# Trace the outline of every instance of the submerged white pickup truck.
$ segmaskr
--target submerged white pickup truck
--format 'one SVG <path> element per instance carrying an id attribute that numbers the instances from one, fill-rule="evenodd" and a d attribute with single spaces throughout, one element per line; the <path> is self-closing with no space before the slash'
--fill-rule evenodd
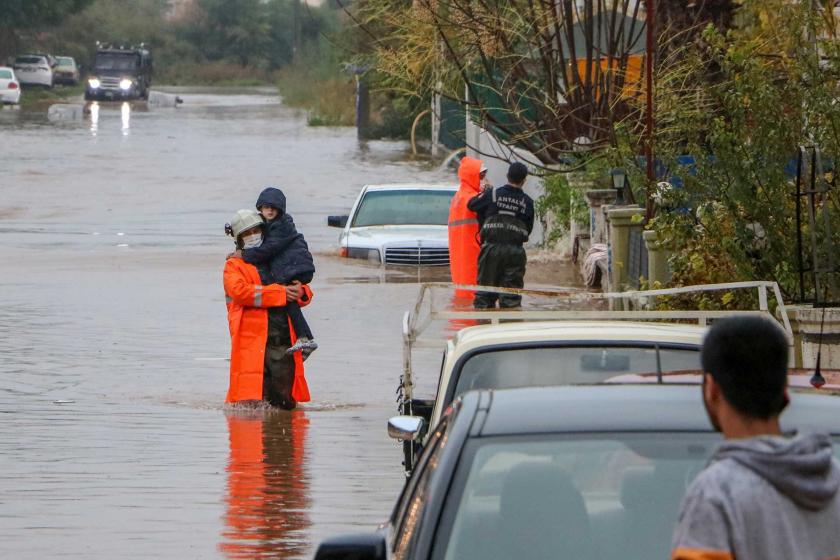
<path id="1" fill-rule="evenodd" d="M 664 377 L 696 374 L 699 367 L 699 353 L 707 323 L 721 317 L 736 314 L 761 314 L 775 320 L 768 305 L 768 293 L 772 293 L 780 312 L 781 324 L 792 342 L 792 333 L 777 284 L 770 282 L 744 282 L 647 291 L 597 294 L 570 289 L 556 290 L 554 299 L 567 309 L 530 309 L 499 311 L 456 310 L 448 304 L 452 299 L 436 297 L 435 292 L 453 290 L 452 284 L 424 284 L 413 310 L 406 312 L 403 322 L 404 368 L 398 389 L 400 416 L 389 420 L 389 434 L 404 441 L 406 473 L 410 473 L 416 453 L 431 427 L 435 426 L 446 408 L 458 396 L 469 390 L 604 383 L 622 379 L 651 379 L 662 383 Z M 702 292 L 754 288 L 758 293 L 758 309 L 746 311 L 670 311 L 638 309 L 650 303 L 652 298 L 690 292 Z M 460 329 L 446 342 L 436 392 L 433 398 L 415 398 L 413 354 L 417 347 L 440 347 L 441 339 L 430 341 L 422 336 L 436 322 L 446 321 L 448 331 Z M 552 292 L 533 292 L 550 299 Z"/>

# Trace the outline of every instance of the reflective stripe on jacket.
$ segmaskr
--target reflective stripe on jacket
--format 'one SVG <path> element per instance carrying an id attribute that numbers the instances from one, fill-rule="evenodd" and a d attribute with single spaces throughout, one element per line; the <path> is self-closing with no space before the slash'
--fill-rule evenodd
<path id="1" fill-rule="evenodd" d="M 268 329 L 268 308 L 286 306 L 286 288 L 280 284 L 262 285 L 257 267 L 239 259 L 231 258 L 226 261 L 223 277 L 231 339 L 230 383 L 225 403 L 247 400 L 262 400 L 264 363 Z M 301 353 L 297 351 L 294 355 L 295 373 L 292 395 L 297 402 L 306 402 L 311 399 L 305 378 Z M 312 293 L 308 286 L 303 286 L 304 294 L 299 303 L 302 307 L 311 301 Z M 297 339 L 290 320 L 291 344 Z"/>
<path id="2" fill-rule="evenodd" d="M 481 161 L 470 157 L 464 157 L 461 161 L 458 173 L 460 180 L 460 187 L 451 202 L 449 216 L 449 225 L 448 229 L 451 277 L 454 283 L 474 285 L 477 281 L 477 267 L 480 244 L 478 238 L 479 227 L 476 213 L 467 208 L 468 201 L 479 193 L 480 185 L 480 177 Z"/>

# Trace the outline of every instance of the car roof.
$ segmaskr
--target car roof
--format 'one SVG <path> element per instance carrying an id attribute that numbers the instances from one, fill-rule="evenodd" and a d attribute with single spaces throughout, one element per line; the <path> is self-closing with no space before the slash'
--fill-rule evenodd
<path id="1" fill-rule="evenodd" d="M 526 388 L 475 392 L 466 394 L 481 398 L 480 393 L 490 393 L 490 406 L 480 436 L 570 432 L 712 431 L 702 403 L 700 386 L 600 385 Z M 790 390 L 791 404 L 781 416 L 783 430 L 822 431 L 840 435 L 840 425 L 836 420 L 840 411 L 840 396 Z"/>
<path id="2" fill-rule="evenodd" d="M 511 344 L 535 342 L 565 341 L 648 342 L 700 345 L 707 328 L 694 325 L 613 321 L 532 321 L 468 327 L 459 331 L 454 338 L 455 347 L 477 347 L 498 344 Z"/>
<path id="3" fill-rule="evenodd" d="M 423 183 L 390 183 L 386 184 L 374 184 L 366 185 L 365 188 L 368 191 L 410 190 L 431 190 L 436 191 L 440 190 L 445 191 L 457 191 L 458 187 L 457 185 L 444 183 L 437 184 Z"/>
<path id="4" fill-rule="evenodd" d="M 14 68 L 5 66 L 0 66 L 0 70 L 8 70 L 14 72 Z"/>

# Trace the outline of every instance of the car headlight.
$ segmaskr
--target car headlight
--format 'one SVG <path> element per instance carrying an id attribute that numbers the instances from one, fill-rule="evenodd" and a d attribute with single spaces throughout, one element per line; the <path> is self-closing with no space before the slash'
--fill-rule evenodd
<path id="1" fill-rule="evenodd" d="M 130 90 L 133 85 L 133 81 L 127 78 L 125 78 L 120 81 L 119 85 L 122 90 Z"/>
<path id="2" fill-rule="evenodd" d="M 370 261 L 379 263 L 381 260 L 379 250 L 375 249 L 359 248 L 347 248 L 346 255 L 349 258 L 365 259 Z"/>
<path id="3" fill-rule="evenodd" d="M 90 78 L 89 78 L 88 82 L 89 86 L 93 89 L 96 89 L 100 87 L 101 83 L 99 79 L 94 77 Z"/>

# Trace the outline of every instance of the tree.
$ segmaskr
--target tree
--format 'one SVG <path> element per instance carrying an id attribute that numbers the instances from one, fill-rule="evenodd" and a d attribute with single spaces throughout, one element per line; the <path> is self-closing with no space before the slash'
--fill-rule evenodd
<path id="1" fill-rule="evenodd" d="M 0 60 L 16 51 L 19 41 L 19 35 L 22 30 L 37 28 L 58 23 L 67 16 L 81 10 L 93 0 L 4 0 L 2 9 L 0 9 Z"/>
<path id="2" fill-rule="evenodd" d="M 640 3 L 627 0 L 434 0 L 366 0 L 358 3 L 351 14 L 372 39 L 372 53 L 363 57 L 383 75 L 386 87 L 420 96 L 435 92 L 466 105 L 473 119 L 510 144 L 529 150 L 545 165 L 562 165 L 582 150 L 580 139 L 585 139 L 586 150 L 596 150 L 612 142 L 614 129 L 618 122 L 638 122 L 640 113 L 629 100 L 640 94 L 639 76 L 642 70 L 644 22 L 639 18 Z"/>
<path id="3" fill-rule="evenodd" d="M 666 204 L 673 210 L 660 212 L 652 225 L 672 247 L 675 280 L 681 284 L 760 279 L 775 279 L 789 298 L 798 292 L 795 200 L 793 196 L 798 145 L 820 147 L 828 169 L 840 153 L 840 51 L 832 12 L 812 8 L 808 2 L 793 3 L 785 0 L 745 0 L 737 16 L 739 26 L 725 35 L 710 26 L 702 35 L 703 41 L 688 46 L 672 65 L 662 68 L 657 96 L 657 142 L 659 158 L 683 184 L 666 195 Z M 840 208 L 836 195 L 817 195 L 818 213 L 826 212 L 833 226 L 835 248 L 839 240 Z M 689 167 L 678 164 L 678 157 L 690 153 L 696 163 Z M 820 220 L 813 232 L 819 241 L 826 241 Z M 811 234 L 806 218 L 805 237 Z"/>
<path id="4" fill-rule="evenodd" d="M 204 27 L 207 42 L 206 46 L 208 59 L 220 59 L 230 56 L 235 57 L 242 66 L 247 66 L 252 59 L 258 58 L 264 54 L 269 41 L 268 9 L 266 3 L 259 0 L 199 0 L 199 5 L 204 15 Z"/>

